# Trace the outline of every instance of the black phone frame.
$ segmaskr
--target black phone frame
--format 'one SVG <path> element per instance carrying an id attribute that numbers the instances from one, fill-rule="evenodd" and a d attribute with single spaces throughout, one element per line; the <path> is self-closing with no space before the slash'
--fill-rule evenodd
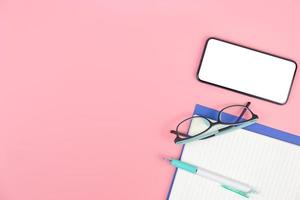
<path id="1" fill-rule="evenodd" d="M 298 67 L 296 62 L 290 59 L 289 59 L 276 55 L 266 52 L 252 48 L 242 45 L 228 41 L 214 37 L 209 37 L 206 41 L 204 49 L 202 53 L 202 54 L 197 72 L 196 77 L 198 81 L 221 88 L 229 90 L 235 92 L 252 97 L 254 97 L 263 100 L 280 105 L 284 105 L 287 103 L 290 96 L 290 95 L 296 74 L 297 69 Z M 295 63 L 295 69 L 294 73 L 289 90 L 286 101 L 282 103 L 274 101 L 258 96 L 254 95 L 244 92 L 230 88 L 220 85 L 206 81 L 200 79 L 199 76 L 200 70 L 202 63 L 203 59 L 205 55 L 206 50 L 208 43 L 211 39 L 217 40 L 223 42 L 237 46 L 251 50 L 268 55 L 275 57 Z"/>

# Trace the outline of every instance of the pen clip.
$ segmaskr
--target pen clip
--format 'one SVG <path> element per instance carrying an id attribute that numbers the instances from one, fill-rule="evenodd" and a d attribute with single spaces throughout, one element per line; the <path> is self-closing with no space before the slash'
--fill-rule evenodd
<path id="1" fill-rule="evenodd" d="M 251 191 L 249 192 L 244 192 L 239 190 L 227 185 L 221 185 L 222 187 L 230 191 L 240 195 L 244 197 L 249 198 L 249 193 L 251 193 Z"/>

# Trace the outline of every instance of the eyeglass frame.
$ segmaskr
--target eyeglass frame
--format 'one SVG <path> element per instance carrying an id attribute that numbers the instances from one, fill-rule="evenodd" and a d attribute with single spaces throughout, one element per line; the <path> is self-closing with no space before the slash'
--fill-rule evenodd
<path id="1" fill-rule="evenodd" d="M 177 135 L 174 141 L 177 144 L 185 144 L 198 140 L 202 140 L 210 138 L 214 136 L 220 135 L 238 129 L 246 127 L 252 124 L 256 123 L 259 117 L 249 108 L 251 102 L 247 102 L 247 104 L 245 105 L 239 105 L 237 104 L 228 106 L 219 111 L 218 115 L 218 119 L 215 123 L 210 119 L 206 117 L 198 115 L 187 118 L 179 123 L 176 128 L 176 130 L 171 130 L 170 132 Z M 209 122 L 209 124 L 208 128 L 201 132 L 195 135 L 191 136 L 185 133 L 182 133 L 178 131 L 179 126 L 183 123 L 189 120 L 193 119 L 194 118 L 203 118 Z M 223 111 L 227 109 L 233 107 L 237 107 L 235 106 L 245 107 L 236 121 L 236 123 L 228 123 L 222 122 L 220 118 Z M 243 116 L 248 109 L 252 115 L 251 119 L 242 122 L 238 122 Z M 229 125 L 229 126 L 221 128 L 211 132 L 209 132 L 210 129 L 215 126 L 220 124 L 223 125 Z M 187 138 L 180 138 L 179 135 L 183 135 Z"/>

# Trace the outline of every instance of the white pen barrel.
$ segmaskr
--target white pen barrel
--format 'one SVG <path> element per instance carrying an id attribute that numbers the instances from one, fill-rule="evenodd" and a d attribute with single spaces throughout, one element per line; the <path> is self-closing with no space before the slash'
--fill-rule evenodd
<path id="1" fill-rule="evenodd" d="M 248 185 L 237 181 L 226 177 L 216 173 L 212 172 L 200 167 L 198 167 L 196 174 L 203 177 L 219 183 L 222 185 L 224 185 L 232 187 L 240 191 L 246 192 L 251 192 L 252 190 L 251 186 Z"/>

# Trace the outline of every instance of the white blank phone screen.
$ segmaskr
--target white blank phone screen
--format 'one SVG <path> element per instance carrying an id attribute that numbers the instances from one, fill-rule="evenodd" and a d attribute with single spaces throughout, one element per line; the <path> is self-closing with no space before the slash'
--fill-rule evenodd
<path id="1" fill-rule="evenodd" d="M 215 39 L 209 39 L 202 60 L 198 75 L 199 80 L 210 83 L 237 91 L 256 96 L 268 100 L 281 104 L 285 104 L 288 98 L 290 89 L 296 69 L 296 63 L 292 61 L 270 55 L 229 43 Z"/>

